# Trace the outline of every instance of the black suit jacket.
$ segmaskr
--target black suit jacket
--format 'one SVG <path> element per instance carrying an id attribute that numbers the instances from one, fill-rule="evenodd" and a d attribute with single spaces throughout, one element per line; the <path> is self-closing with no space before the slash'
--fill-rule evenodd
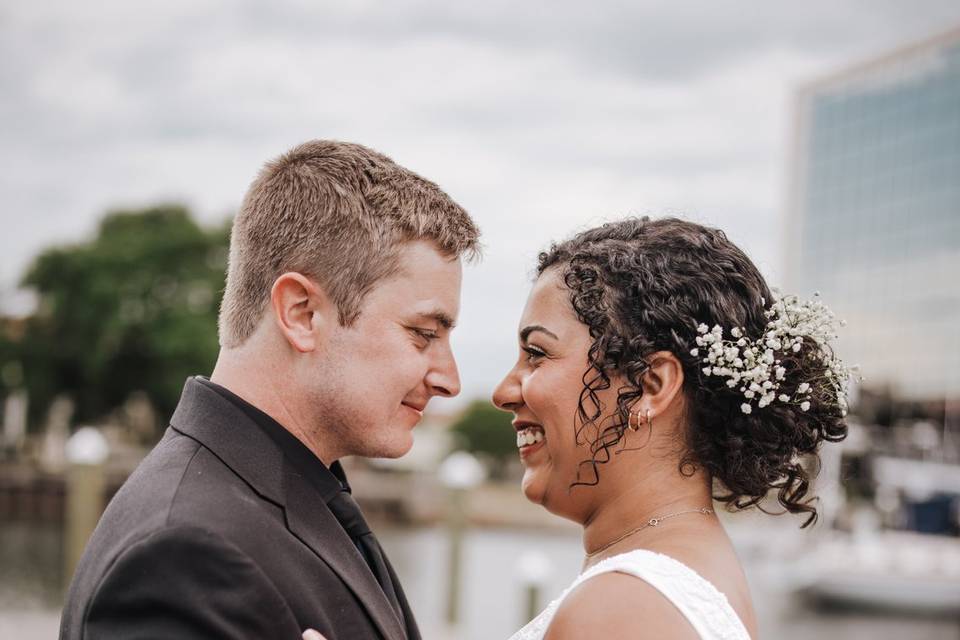
<path id="1" fill-rule="evenodd" d="M 109 504 L 89 542 L 69 588 L 59 634 L 65 640 L 104 638 L 276 638 L 297 640 L 305 628 L 315 628 L 331 640 L 376 638 L 386 640 L 420 640 L 414 617 L 397 581 L 398 598 L 407 621 L 405 630 L 360 553 L 311 483 L 289 465 L 276 444 L 243 412 L 213 390 L 190 378 L 166 433 Z"/>

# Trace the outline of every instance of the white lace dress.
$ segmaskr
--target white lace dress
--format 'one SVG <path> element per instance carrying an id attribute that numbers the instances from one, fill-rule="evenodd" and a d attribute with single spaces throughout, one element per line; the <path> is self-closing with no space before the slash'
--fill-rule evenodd
<path id="1" fill-rule="evenodd" d="M 684 564 L 668 556 L 646 550 L 636 550 L 603 560 L 580 575 L 557 599 L 552 602 L 533 620 L 512 636 L 509 640 L 541 640 L 558 608 L 566 596 L 584 581 L 602 573 L 615 571 L 635 576 L 645 581 L 663 594 L 681 612 L 694 628 L 702 640 L 751 640 L 748 632 L 724 595 L 711 583 Z"/>

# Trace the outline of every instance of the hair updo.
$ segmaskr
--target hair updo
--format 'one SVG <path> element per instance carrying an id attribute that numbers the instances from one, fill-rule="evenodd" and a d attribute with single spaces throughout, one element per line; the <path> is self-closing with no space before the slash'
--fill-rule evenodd
<path id="1" fill-rule="evenodd" d="M 815 498 L 808 497 L 810 474 L 799 461 L 801 455 L 816 455 L 822 441 L 841 441 L 848 431 L 835 387 L 825 380 L 815 341 L 805 339 L 800 351 L 783 360 L 786 372 L 782 385 L 790 389 L 808 381 L 819 401 L 806 411 L 793 404 L 775 402 L 747 415 L 740 408 L 745 396 L 716 376 L 703 375 L 701 358 L 692 354 L 700 325 L 741 328 L 751 340 L 763 335 L 767 322 L 765 313 L 775 299 L 754 263 L 720 231 L 674 218 L 652 220 L 646 217 L 622 220 L 582 232 L 540 254 L 537 276 L 554 267 L 569 290 L 571 303 L 580 321 L 587 325 L 592 341 L 578 406 L 577 442 L 587 441 L 592 458 L 583 462 L 592 472 L 592 478 L 582 482 L 580 472 L 574 485 L 593 485 L 599 481 L 599 465 L 610 462 L 612 450 L 620 444 L 630 420 L 630 408 L 643 394 L 640 380 L 649 367 L 644 358 L 657 351 L 671 351 L 683 365 L 688 427 L 679 472 L 689 475 L 701 467 L 714 478 L 714 498 L 735 511 L 757 505 L 774 488 L 780 503 L 789 512 L 807 514 L 804 527 L 816 520 Z M 620 374 L 627 382 L 618 392 L 613 419 L 603 419 L 597 391 L 609 388 L 611 374 Z"/>

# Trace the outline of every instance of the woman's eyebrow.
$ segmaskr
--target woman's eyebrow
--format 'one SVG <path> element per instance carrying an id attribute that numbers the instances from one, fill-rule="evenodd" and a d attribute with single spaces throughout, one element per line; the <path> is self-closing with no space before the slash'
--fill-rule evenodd
<path id="1" fill-rule="evenodd" d="M 556 340 L 559 338 L 552 332 L 540 325 L 528 325 L 519 332 L 521 342 L 526 342 L 528 339 L 531 333 L 537 332 L 541 332 L 551 337 Z"/>

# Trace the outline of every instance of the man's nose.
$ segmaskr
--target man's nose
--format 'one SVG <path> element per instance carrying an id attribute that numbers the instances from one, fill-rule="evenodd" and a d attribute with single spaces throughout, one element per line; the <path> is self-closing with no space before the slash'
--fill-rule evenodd
<path id="1" fill-rule="evenodd" d="M 457 365 L 452 352 L 448 347 L 439 359 L 437 363 L 428 373 L 426 382 L 432 393 L 445 397 L 453 397 L 459 394 L 461 390 L 461 385 Z"/>

